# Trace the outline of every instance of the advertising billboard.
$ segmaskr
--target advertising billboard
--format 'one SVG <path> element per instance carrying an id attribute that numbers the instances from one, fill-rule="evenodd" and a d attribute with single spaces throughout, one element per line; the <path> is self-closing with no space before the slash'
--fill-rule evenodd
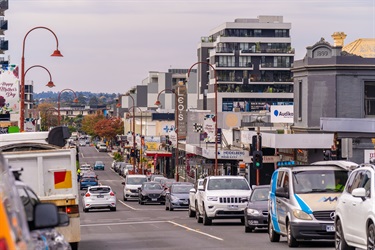
<path id="1" fill-rule="evenodd" d="M 271 105 L 271 111 L 270 109 L 271 117 L 271 123 L 293 123 L 294 121 L 294 114 L 293 105 Z"/>

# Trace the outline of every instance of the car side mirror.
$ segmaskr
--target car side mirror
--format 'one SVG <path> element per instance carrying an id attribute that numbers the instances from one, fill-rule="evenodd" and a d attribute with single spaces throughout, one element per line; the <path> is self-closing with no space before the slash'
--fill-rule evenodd
<path id="1" fill-rule="evenodd" d="M 70 219 L 68 215 L 66 213 L 60 212 L 59 215 L 59 227 L 64 227 L 69 225 L 70 223 Z"/>
<path id="2" fill-rule="evenodd" d="M 363 202 L 366 198 L 366 192 L 365 188 L 356 188 L 352 191 L 351 195 L 352 193 L 353 197 L 360 198 L 361 198 Z"/>
<path id="3" fill-rule="evenodd" d="M 58 226 L 60 222 L 60 218 L 57 206 L 55 204 L 49 203 L 39 203 L 35 205 L 34 210 L 34 214 L 33 229 L 41 229 L 57 227 Z"/>
<path id="4" fill-rule="evenodd" d="M 125 185 L 125 182 L 121 182 L 122 185 Z"/>

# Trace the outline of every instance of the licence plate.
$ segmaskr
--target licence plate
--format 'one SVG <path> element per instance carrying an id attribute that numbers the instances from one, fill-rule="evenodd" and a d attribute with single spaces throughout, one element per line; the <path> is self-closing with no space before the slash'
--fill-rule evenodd
<path id="1" fill-rule="evenodd" d="M 104 195 L 97 195 L 97 198 L 104 198 Z"/>
<path id="2" fill-rule="evenodd" d="M 228 209 L 238 209 L 238 205 L 228 205 Z"/>
<path id="3" fill-rule="evenodd" d="M 157 201 L 157 199 L 155 198 L 150 199 L 153 201 Z"/>
<path id="4" fill-rule="evenodd" d="M 335 230 L 335 226 L 333 225 L 326 225 L 326 231 L 329 232 L 334 232 Z"/>

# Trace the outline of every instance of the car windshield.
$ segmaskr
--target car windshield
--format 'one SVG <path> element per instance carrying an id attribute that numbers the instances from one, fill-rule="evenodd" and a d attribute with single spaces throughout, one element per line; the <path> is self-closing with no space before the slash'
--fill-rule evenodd
<path id="1" fill-rule="evenodd" d="M 90 193 L 94 193 L 92 194 L 99 193 L 108 193 L 112 190 L 108 187 L 93 187 L 95 188 L 91 188 L 89 189 Z"/>
<path id="2" fill-rule="evenodd" d="M 189 193 L 190 189 L 194 187 L 191 185 L 172 185 L 171 188 L 171 192 L 174 193 Z"/>
<path id="3" fill-rule="evenodd" d="M 251 202 L 258 201 L 266 201 L 268 200 L 268 196 L 269 188 L 258 188 L 254 189 L 251 195 L 250 200 Z"/>
<path id="4" fill-rule="evenodd" d="M 348 172 L 344 170 L 312 170 L 308 171 L 297 171 L 293 172 L 293 177 L 294 191 L 296 194 L 311 193 L 339 192 L 342 192 L 348 177 Z"/>
<path id="5" fill-rule="evenodd" d="M 146 184 L 144 187 L 145 190 L 162 190 L 162 186 L 160 184 L 156 183 L 151 183 L 153 184 Z"/>
<path id="6" fill-rule="evenodd" d="M 97 160 L 96 165 L 102 165 L 103 163 L 104 162 L 98 161 Z"/>
<path id="7" fill-rule="evenodd" d="M 128 165 L 127 164 L 126 169 L 131 170 L 133 170 L 133 165 Z"/>
<path id="8" fill-rule="evenodd" d="M 237 179 L 231 178 L 228 178 L 224 179 L 212 179 L 209 181 L 207 189 L 210 190 L 230 190 L 228 189 L 235 190 L 250 190 L 250 188 L 246 180 L 244 179 Z"/>
<path id="9" fill-rule="evenodd" d="M 96 182 L 97 181 L 95 177 L 90 177 L 88 178 L 84 178 L 83 177 L 82 182 Z"/>
<path id="10" fill-rule="evenodd" d="M 127 180 L 127 184 L 132 185 L 136 185 L 140 184 L 140 185 L 144 183 L 145 182 L 147 182 L 147 177 L 138 177 L 140 178 L 136 177 L 138 178 L 128 178 Z"/>

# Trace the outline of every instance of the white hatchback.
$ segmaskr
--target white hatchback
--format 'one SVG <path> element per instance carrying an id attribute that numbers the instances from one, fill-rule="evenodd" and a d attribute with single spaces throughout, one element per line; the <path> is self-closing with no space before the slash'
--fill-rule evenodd
<path id="1" fill-rule="evenodd" d="M 351 172 L 346 184 L 343 192 L 339 198 L 335 213 L 335 226 L 336 230 L 335 237 L 335 249 L 350 250 L 354 250 L 355 248 L 374 249 L 375 245 L 375 165 L 369 164 L 362 164 L 360 167 Z"/>
<path id="2" fill-rule="evenodd" d="M 112 211 L 116 211 L 116 197 L 110 186 L 92 186 L 88 188 L 86 193 L 82 193 L 83 199 L 83 212 L 88 212 L 90 208 L 91 209 L 108 209 L 108 208 Z"/>

